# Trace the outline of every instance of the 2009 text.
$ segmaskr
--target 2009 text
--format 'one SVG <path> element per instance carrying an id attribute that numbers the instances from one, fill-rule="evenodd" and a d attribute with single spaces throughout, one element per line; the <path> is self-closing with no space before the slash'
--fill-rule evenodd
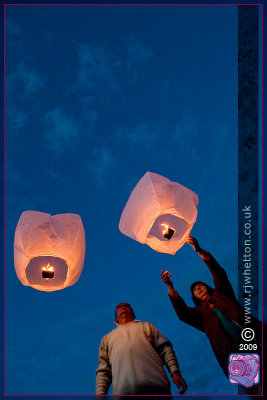
<path id="1" fill-rule="evenodd" d="M 241 343 L 240 345 L 239 343 L 239 350 L 257 350 L 257 345 L 256 343 L 252 344 L 254 343 L 244 343 L 246 344 Z"/>

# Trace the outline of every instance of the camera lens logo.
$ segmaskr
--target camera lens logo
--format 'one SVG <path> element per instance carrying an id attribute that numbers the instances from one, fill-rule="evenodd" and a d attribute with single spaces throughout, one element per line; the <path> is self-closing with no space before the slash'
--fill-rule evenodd
<path id="1" fill-rule="evenodd" d="M 246 387 L 250 387 L 259 382 L 259 371 L 260 367 L 259 356 L 258 354 L 231 354 L 229 358 L 229 366 L 228 364 L 229 378 L 231 383 L 238 383 Z"/>

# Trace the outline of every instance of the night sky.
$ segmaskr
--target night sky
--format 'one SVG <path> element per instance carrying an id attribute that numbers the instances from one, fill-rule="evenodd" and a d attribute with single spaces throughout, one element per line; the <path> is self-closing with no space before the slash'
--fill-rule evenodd
<path id="1" fill-rule="evenodd" d="M 194 280 L 202 280 L 212 284 L 208 268 L 187 243 L 174 255 L 162 254 L 123 235 L 118 228 L 121 213 L 133 188 L 147 171 L 158 173 L 193 190 L 199 197 L 198 216 L 192 232 L 204 249 L 209 250 L 226 270 L 237 295 L 237 34 L 237 6 L 231 6 L 13 6 L 6 6 L 6 59 L 6 297 L 6 394 L 94 394 L 95 376 L 100 341 L 104 335 L 114 329 L 114 308 L 122 300 L 131 304 L 138 319 L 152 322 L 172 342 L 178 358 L 182 374 L 188 384 L 187 394 L 237 394 L 237 387 L 229 383 L 218 365 L 206 335 L 183 323 L 177 318 L 160 277 L 161 268 L 168 269 L 172 274 L 174 284 L 188 304 L 193 307 L 189 287 Z M 13 257 L 13 242 L 16 223 L 24 210 L 36 210 L 51 214 L 74 213 L 81 215 L 86 235 L 86 253 L 83 273 L 75 285 L 60 291 L 46 293 L 22 285 L 16 276 Z M 179 394 L 178 389 L 172 384 L 172 394 Z"/>

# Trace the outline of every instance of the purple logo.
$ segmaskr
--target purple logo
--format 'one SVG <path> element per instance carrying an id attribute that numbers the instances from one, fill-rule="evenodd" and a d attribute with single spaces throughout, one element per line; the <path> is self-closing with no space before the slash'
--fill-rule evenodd
<path id="1" fill-rule="evenodd" d="M 260 364 L 259 360 L 260 358 L 258 354 L 231 354 L 229 358 L 229 366 L 228 364 L 229 378 L 231 383 L 238 383 L 246 387 L 250 387 L 259 382 L 259 374 Z"/>

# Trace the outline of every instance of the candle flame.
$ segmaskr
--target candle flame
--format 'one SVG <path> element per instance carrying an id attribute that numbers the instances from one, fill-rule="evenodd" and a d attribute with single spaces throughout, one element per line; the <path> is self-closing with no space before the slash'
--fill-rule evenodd
<path id="1" fill-rule="evenodd" d="M 53 272 L 54 271 L 54 267 L 52 265 L 51 267 L 49 263 L 48 262 L 47 266 L 43 266 L 42 270 L 45 271 L 52 271 Z"/>
<path id="2" fill-rule="evenodd" d="M 163 224 L 160 225 L 165 227 L 165 231 L 164 228 L 162 232 L 164 236 L 165 233 L 166 234 L 169 228 L 169 226 L 165 224 L 161 223 Z"/>
<path id="3" fill-rule="evenodd" d="M 175 233 L 176 232 L 175 229 L 170 227 L 166 224 L 162 224 L 160 225 L 166 228 L 164 229 L 163 229 L 162 233 L 163 237 L 169 240 L 170 240 Z"/>

